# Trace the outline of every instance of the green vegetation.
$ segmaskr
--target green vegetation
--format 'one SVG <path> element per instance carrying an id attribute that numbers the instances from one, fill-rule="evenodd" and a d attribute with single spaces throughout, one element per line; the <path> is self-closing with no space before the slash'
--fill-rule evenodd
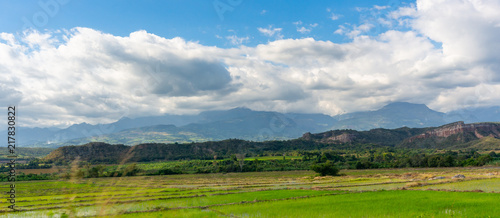
<path id="1" fill-rule="evenodd" d="M 81 146 L 60 147 L 43 159 L 47 163 L 53 163 L 57 165 L 67 165 L 78 157 L 80 161 L 84 161 L 94 164 L 120 164 L 132 162 L 143 162 L 173 160 L 214 160 L 230 159 L 234 156 L 242 156 L 237 159 L 247 159 L 248 157 L 279 156 L 285 155 L 285 158 L 272 158 L 289 160 L 302 158 L 304 160 L 320 159 L 322 163 L 327 159 L 336 162 L 343 162 L 358 169 L 365 168 L 412 167 L 441 167 L 464 166 L 479 166 L 491 161 L 497 157 L 479 154 L 477 149 L 452 150 L 422 149 L 412 149 L 398 148 L 373 144 L 329 144 L 313 141 L 301 140 L 254 142 L 233 139 L 216 142 L 177 144 L 143 144 L 132 147 L 121 145 L 111 145 L 103 143 L 91 143 Z M 286 158 L 291 156 L 296 158 Z"/>
<path id="2" fill-rule="evenodd" d="M 38 158 L 42 158 L 49 154 L 51 152 L 55 150 L 54 148 L 45 148 L 27 147 L 17 147 L 16 150 L 16 154 L 18 157 L 18 159 Z M 8 155 L 10 155 L 8 149 L 1 149 L 0 152 L 0 157 L 4 157 L 4 158 Z"/>
<path id="3" fill-rule="evenodd" d="M 326 196 L 314 198 L 299 199 L 292 201 L 261 202 L 254 204 L 244 204 L 233 206 L 226 206 L 216 207 L 213 209 L 223 213 L 235 216 L 258 217 L 319 217 L 327 214 L 330 217 L 403 217 L 448 217 L 452 216 L 467 217 L 482 217 L 500 213 L 500 209 L 496 205 L 499 198 L 498 194 L 474 193 L 427 192 L 421 191 L 383 191 L 381 192 L 368 192 L 343 195 Z"/>
<path id="4" fill-rule="evenodd" d="M 500 155 L 496 153 L 496 139 L 487 137 L 477 140 L 470 133 L 453 135 L 444 140 L 433 138 L 426 139 L 418 143 L 439 143 L 447 149 L 414 148 L 404 147 L 408 137 L 429 130 L 421 129 L 400 128 L 395 130 L 378 129 L 367 131 L 341 130 L 318 134 L 305 134 L 303 138 L 293 140 L 256 142 L 233 139 L 211 142 L 178 144 L 142 144 L 131 147 L 119 144 L 113 145 L 96 142 L 81 146 L 70 146 L 58 148 L 42 159 L 26 157 L 25 161 L 16 164 L 17 169 L 28 171 L 17 174 L 16 204 L 20 210 L 14 215 L 24 217 L 79 217 L 83 216 L 112 217 L 116 216 L 137 217 L 190 217 L 194 216 L 209 217 L 296 217 L 339 216 L 363 217 L 370 216 L 397 217 L 488 216 L 498 213 L 497 203 L 500 184 L 498 166 L 500 162 Z M 345 138 L 356 138 L 344 143 L 328 141 L 332 135 L 345 134 Z M 6 182 L 9 168 L 8 163 L 0 166 L 0 182 Z M 6 202 L 1 202 L 5 209 L 0 211 L 0 217 L 13 215 L 6 209 Z M 8 192 L 8 183 L 2 183 L 0 191 Z M 453 145 L 461 136 L 465 143 Z M 487 130 L 482 131 L 477 134 L 488 135 Z M 448 149 L 466 145 L 463 149 Z M 452 176 L 463 174 L 457 179 Z"/>
<path id="5" fill-rule="evenodd" d="M 337 176 L 339 171 L 339 170 L 334 164 L 334 163 L 328 160 L 327 162 L 318 164 L 311 165 L 311 169 L 316 172 L 320 174 L 321 176 L 325 176 L 329 175 L 330 176 Z"/>
<path id="6" fill-rule="evenodd" d="M 68 180 L 17 182 L 16 187 L 18 212 L 8 211 L 6 201 L 0 202 L 0 217 L 58 217 L 62 216 L 75 217 L 89 216 L 108 217 L 203 217 L 304 217 L 339 216 L 364 217 L 368 216 L 381 217 L 447 217 L 451 216 L 466 217 L 483 217 L 494 216 L 500 212 L 497 206 L 499 197 L 498 189 L 500 182 L 500 173 L 497 168 L 428 168 L 424 169 L 342 170 L 343 176 L 314 177 L 314 171 L 286 171 L 213 174 L 188 174 L 161 176 L 146 176 L 80 179 L 73 176 Z M 450 179 L 455 174 L 465 174 L 465 179 Z M 0 191 L 7 192 L 8 183 L 1 183 Z M 440 180 L 430 180 L 438 176 L 446 177 Z M 431 191 L 427 189 L 437 190 L 437 185 L 441 191 Z M 453 192 L 454 188 L 460 192 Z"/>
<path id="7" fill-rule="evenodd" d="M 22 181 L 41 180 L 50 180 L 57 179 L 60 177 L 56 174 L 51 174 L 47 173 L 35 174 L 31 173 L 27 174 L 23 173 L 18 173 L 16 176 L 16 181 Z M 6 174 L 0 174 L 0 180 L 1 182 L 5 182 L 8 181 L 9 176 Z"/>
<path id="8" fill-rule="evenodd" d="M 45 159 L 32 159 L 27 163 L 16 163 L 16 169 L 41 169 L 38 174 L 43 173 L 47 174 L 42 176 L 28 175 L 32 172 L 34 175 L 38 171 L 29 171 L 24 175 L 20 174 L 20 180 L 29 179 L 35 180 L 60 178 L 68 179 L 74 176 L 81 178 L 116 177 L 128 176 L 163 175 L 202 173 L 258 172 L 265 171 L 283 171 L 312 169 L 322 175 L 336 175 L 338 170 L 357 169 L 401 168 L 454 167 L 460 167 L 483 166 L 487 164 L 498 164 L 500 160 L 500 155 L 492 151 L 481 154 L 474 150 L 447 151 L 424 149 L 400 149 L 383 147 L 363 150 L 363 148 L 349 150 L 345 149 L 332 150 L 326 149 L 304 151 L 300 150 L 271 152 L 266 151 L 250 158 L 248 154 L 236 154 L 221 156 L 214 156 L 212 160 L 178 160 L 134 163 L 106 164 L 109 160 L 119 161 L 115 157 L 104 156 L 93 158 L 94 162 L 78 161 L 67 162 L 60 159 L 53 161 Z M 76 154 L 83 154 L 84 150 L 97 149 L 93 154 L 100 152 L 105 154 L 115 152 L 111 149 L 122 149 L 122 153 L 131 157 L 127 146 L 119 145 L 110 146 L 102 143 L 94 143 L 87 146 L 78 146 L 65 148 Z M 0 179 L 7 179 L 8 164 L 3 164 L 0 168 L 1 175 Z M 50 155 L 56 155 L 62 150 L 56 150 Z"/>

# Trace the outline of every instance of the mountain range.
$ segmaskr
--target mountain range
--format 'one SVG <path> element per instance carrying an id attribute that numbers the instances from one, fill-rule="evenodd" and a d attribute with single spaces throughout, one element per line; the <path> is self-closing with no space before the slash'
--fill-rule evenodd
<path id="1" fill-rule="evenodd" d="M 466 124 L 462 122 L 457 122 L 437 127 L 415 128 L 404 127 L 395 129 L 373 129 L 368 131 L 346 130 L 332 130 L 317 134 L 306 133 L 300 138 L 289 140 L 281 140 L 257 142 L 234 139 L 215 141 L 178 144 L 180 143 L 147 143 L 130 146 L 126 146 L 122 144 L 110 144 L 99 142 L 93 142 L 78 146 L 63 146 L 56 149 L 43 159 L 52 162 L 70 162 L 76 159 L 93 163 L 114 163 L 137 162 L 188 159 L 202 159 L 209 160 L 215 158 L 227 158 L 232 155 L 241 154 L 252 156 L 261 155 L 266 152 L 277 153 L 292 151 L 302 152 L 311 150 L 324 149 L 342 150 L 343 149 L 352 150 L 364 148 L 373 148 L 430 149 L 453 150 L 473 148 L 477 150 L 488 151 L 499 149 L 500 141 L 500 123 L 489 122 Z"/>
<path id="2" fill-rule="evenodd" d="M 361 131 L 379 128 L 393 129 L 403 127 L 413 127 L 418 128 L 438 126 L 457 121 L 464 121 L 468 123 L 492 121 L 500 121 L 500 107 L 486 107 L 455 111 L 444 113 L 429 109 L 426 105 L 401 102 L 395 102 L 373 111 L 357 112 L 334 116 L 330 116 L 322 114 L 285 113 L 262 111 L 254 111 L 247 108 L 236 108 L 228 110 L 212 111 L 203 112 L 197 115 L 170 115 L 130 118 L 125 117 L 113 123 L 95 125 L 84 123 L 76 124 L 64 129 L 52 128 L 31 128 L 17 127 L 18 145 L 26 147 L 58 147 L 66 145 L 78 145 L 97 141 L 115 144 L 135 145 L 143 143 L 173 143 L 213 141 L 234 138 L 253 141 L 277 140 L 298 138 L 307 132 L 316 133 L 339 129 L 349 129 Z"/>

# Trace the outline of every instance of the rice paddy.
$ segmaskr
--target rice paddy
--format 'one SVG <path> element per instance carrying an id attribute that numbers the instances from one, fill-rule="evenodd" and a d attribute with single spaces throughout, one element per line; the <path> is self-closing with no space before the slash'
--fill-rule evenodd
<path id="1" fill-rule="evenodd" d="M 311 171 L 288 171 L 216 174 L 184 174 L 180 175 L 79 179 L 48 181 L 16 182 L 16 204 L 18 211 L 14 212 L 7 208 L 8 204 L 5 200 L 1 202 L 0 217 L 346 217 L 489 217 L 500 216 L 500 170 L 497 166 L 489 168 L 450 168 L 374 170 L 343 170 L 340 177 L 318 177 Z M 8 183 L 1 183 L 0 190 L 5 194 L 8 190 Z M 452 179 L 457 174 L 465 175 L 464 179 Z"/>

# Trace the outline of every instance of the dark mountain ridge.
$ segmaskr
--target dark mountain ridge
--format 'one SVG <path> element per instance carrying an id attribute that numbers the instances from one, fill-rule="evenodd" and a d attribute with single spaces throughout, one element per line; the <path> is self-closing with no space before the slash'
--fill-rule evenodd
<path id="1" fill-rule="evenodd" d="M 18 127 L 19 146 L 42 147 L 57 147 L 65 145 L 75 145 L 98 141 L 116 144 L 134 145 L 144 143 L 200 142 L 236 138 L 254 141 L 279 140 L 298 138 L 306 132 L 322 132 L 334 129 L 351 129 L 360 131 L 380 128 L 393 129 L 404 127 L 421 128 L 440 125 L 461 120 L 467 122 L 500 121 L 500 107 L 494 107 L 476 108 L 445 113 L 435 111 L 422 104 L 415 104 L 403 102 L 394 102 L 374 111 L 356 112 L 332 117 L 323 114 L 284 113 L 264 111 L 254 111 L 247 108 L 236 108 L 228 110 L 212 111 L 203 112 L 197 115 L 167 115 L 135 118 L 123 118 L 114 123 L 93 125 L 85 123 L 73 125 L 65 129 L 49 128 L 32 128 Z M 161 127 L 165 125 L 174 125 L 167 128 Z"/>
<path id="2" fill-rule="evenodd" d="M 500 138 L 500 123 L 494 122 L 487 122 L 466 124 L 462 121 L 460 121 L 436 127 L 418 128 L 410 128 L 406 127 L 395 129 L 374 129 L 367 131 L 345 130 L 333 130 L 316 134 L 307 133 L 302 136 L 302 139 L 316 141 L 326 143 L 340 144 L 345 143 L 372 143 L 382 145 L 409 148 L 430 148 L 447 149 L 467 146 L 468 143 L 487 137 L 498 139 Z M 497 146 L 500 148 L 500 144 Z"/>
<path id="3" fill-rule="evenodd" d="M 131 147 L 123 145 L 113 145 L 97 142 L 79 146 L 66 146 L 58 148 L 48 155 L 45 160 L 54 162 L 61 161 L 70 162 L 77 159 L 95 163 L 116 163 L 187 159 L 202 159 L 225 158 L 235 154 L 243 154 L 256 155 L 265 152 L 303 151 L 328 148 L 335 149 L 355 149 L 368 144 L 374 147 L 421 148 L 446 149 L 452 149 L 472 147 L 478 149 L 478 145 L 484 144 L 486 139 L 490 139 L 488 147 L 482 149 L 500 149 L 500 123 L 480 123 L 466 124 L 462 122 L 456 122 L 438 127 L 418 128 L 410 128 L 406 127 L 395 129 L 373 129 L 368 131 L 346 130 L 333 130 L 315 134 L 307 133 L 298 139 L 290 140 L 257 142 L 234 139 L 194 143 L 177 144 L 149 143 L 136 145 Z"/>

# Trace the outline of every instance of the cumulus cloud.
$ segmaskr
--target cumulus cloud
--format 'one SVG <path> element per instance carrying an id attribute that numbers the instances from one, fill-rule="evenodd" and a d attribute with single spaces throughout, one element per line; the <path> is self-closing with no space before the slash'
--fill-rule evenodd
<path id="1" fill-rule="evenodd" d="M 334 13 L 331 13 L 329 17 L 331 20 L 337 20 L 342 16 Z"/>
<path id="2" fill-rule="evenodd" d="M 373 5 L 374 9 L 379 10 L 383 10 L 388 8 L 391 6 L 384 6 L 374 5 L 374 7 Z"/>
<path id="3" fill-rule="evenodd" d="M 304 26 L 302 22 L 303 21 L 296 21 L 298 22 L 293 22 L 293 23 L 296 27 L 297 28 L 297 32 L 299 32 L 303 34 L 305 34 L 311 32 L 312 29 L 318 26 L 318 24 L 316 23 L 311 24 L 307 25 Z"/>
<path id="4" fill-rule="evenodd" d="M 266 36 L 271 37 L 275 37 L 277 39 L 282 39 L 283 37 L 282 33 L 281 35 L 282 28 L 274 28 L 271 26 L 267 27 L 269 28 L 263 28 L 259 27 L 258 30 L 261 33 Z"/>
<path id="5" fill-rule="evenodd" d="M 66 125 L 83 122 L 98 123 L 114 121 L 122 116 L 142 116 L 166 113 L 181 114 L 243 106 L 258 110 L 275 110 L 285 112 L 318 112 L 332 115 L 348 112 L 375 109 L 389 102 L 404 101 L 426 104 L 437 110 L 445 111 L 467 107 L 497 105 L 500 100 L 500 57 L 498 53 L 500 32 L 500 3 L 493 1 L 420 0 L 414 5 L 379 10 L 393 9 L 383 18 L 397 25 L 405 25 L 405 29 L 394 29 L 369 34 L 373 27 L 369 23 L 356 25 L 343 24 L 336 32 L 349 35 L 352 41 L 345 43 L 336 43 L 309 38 L 295 39 L 282 39 L 281 28 L 258 28 L 259 32 L 276 40 L 252 47 L 243 46 L 224 49 L 187 41 L 181 38 L 168 39 L 143 31 L 134 32 L 124 38 L 87 28 L 78 28 L 56 32 L 28 32 L 20 36 L 7 33 L 0 33 L 0 77 L 1 105 L 18 104 L 22 112 L 25 125 Z"/>
<path id="6" fill-rule="evenodd" d="M 28 32 L 23 38 L 14 40 L 9 35 L 3 34 L 2 39 L 7 39 L 5 43 L 0 43 L 0 76 L 2 80 L 0 88 L 5 94 L 0 103 L 5 104 L 19 103 L 25 113 L 32 111 L 31 117 L 37 114 L 37 123 L 44 124 L 52 123 L 62 125 L 86 121 L 94 122 L 99 119 L 112 120 L 125 115 L 134 116 L 131 111 L 159 114 L 174 105 L 163 104 L 180 97 L 203 96 L 223 96 L 237 89 L 237 84 L 232 83 L 231 75 L 218 59 L 204 54 L 218 51 L 214 48 L 202 46 L 196 43 L 187 42 L 180 38 L 165 39 L 143 31 L 134 32 L 127 37 L 119 37 L 86 28 L 75 28 L 66 34 L 63 41 L 58 40 L 53 33 Z M 96 115 L 102 115 L 106 118 L 99 117 L 91 118 Z"/>
<path id="7" fill-rule="evenodd" d="M 246 37 L 238 37 L 235 35 L 231 35 L 233 36 L 227 36 L 226 39 L 228 39 L 232 45 L 240 45 L 244 43 L 244 42 L 248 42 L 249 41 L 249 37 L 248 36 Z"/>

